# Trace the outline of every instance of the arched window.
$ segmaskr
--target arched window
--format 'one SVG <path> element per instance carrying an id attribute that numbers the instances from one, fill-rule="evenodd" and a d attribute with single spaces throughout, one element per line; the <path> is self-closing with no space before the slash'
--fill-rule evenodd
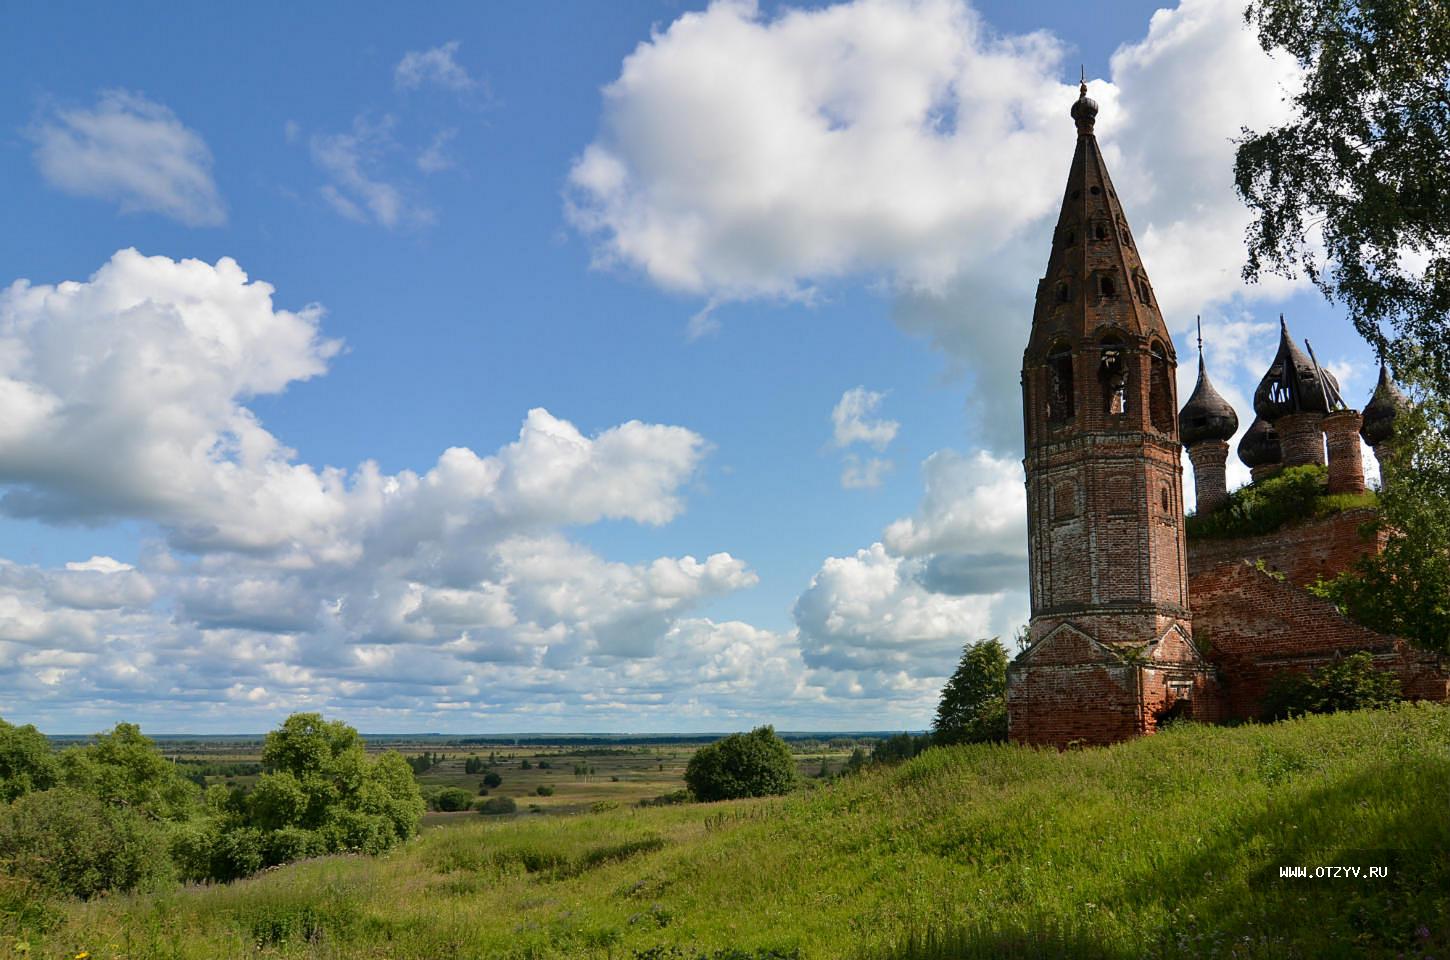
<path id="1" fill-rule="evenodd" d="M 1098 368 L 1098 378 L 1102 392 L 1104 412 L 1111 416 L 1121 415 L 1127 412 L 1127 387 L 1129 376 L 1129 370 L 1125 345 L 1116 336 L 1110 335 L 1103 339 L 1100 346 L 1100 358 Z"/>
<path id="2" fill-rule="evenodd" d="M 1093 223 L 1093 236 L 1095 240 L 1104 241 L 1110 239 L 1110 229 L 1107 222 L 1099 220 Z"/>
<path id="3" fill-rule="evenodd" d="M 1132 237 L 1125 221 L 1120 217 L 1117 222 L 1119 233 L 1119 237 L 1125 246 L 1132 247 L 1133 245 Z"/>
<path id="4" fill-rule="evenodd" d="M 1147 305 L 1152 305 L 1151 293 L 1146 276 L 1141 273 L 1136 273 L 1134 277 L 1135 284 L 1139 301 Z"/>
<path id="5" fill-rule="evenodd" d="M 1162 512 L 1166 514 L 1170 512 L 1170 493 L 1169 488 L 1165 485 L 1160 488 L 1160 504 Z"/>
<path id="6" fill-rule="evenodd" d="M 1174 418 L 1174 403 L 1172 394 L 1171 375 L 1167 359 L 1161 344 L 1155 341 L 1150 348 L 1150 375 L 1149 396 L 1150 420 L 1153 428 L 1163 433 L 1172 433 Z"/>
<path id="7" fill-rule="evenodd" d="M 1059 342 L 1050 349 L 1047 359 L 1047 417 L 1051 425 L 1060 426 L 1070 421 L 1074 415 L 1074 384 L 1072 355 L 1067 345 Z"/>
<path id="8" fill-rule="evenodd" d="M 1105 298 L 1115 298 L 1118 293 L 1116 281 L 1113 275 L 1109 273 L 1103 273 L 1098 275 L 1097 279 L 1098 291 L 1100 297 Z"/>
<path id="9" fill-rule="evenodd" d="M 1058 303 L 1067 303 L 1071 301 L 1071 287 L 1068 281 L 1064 280 L 1057 283 L 1056 290 L 1056 299 Z"/>
<path id="10" fill-rule="evenodd" d="M 1058 241 L 1060 246 L 1065 247 L 1071 247 L 1075 241 L 1075 232 L 1071 225 L 1064 225 L 1058 229 Z"/>

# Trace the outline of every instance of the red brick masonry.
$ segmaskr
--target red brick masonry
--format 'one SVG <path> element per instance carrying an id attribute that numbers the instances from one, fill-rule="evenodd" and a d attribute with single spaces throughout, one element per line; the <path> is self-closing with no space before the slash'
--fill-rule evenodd
<path id="1" fill-rule="evenodd" d="M 1008 693 L 1011 739 L 1016 742 L 1058 746 L 1110 743 L 1151 732 L 1166 718 L 1179 715 L 1207 721 L 1258 717 L 1263 696 L 1276 673 L 1306 671 L 1347 653 L 1370 651 L 1379 667 L 1397 674 L 1407 698 L 1443 701 L 1450 698 L 1450 661 L 1411 647 L 1406 641 L 1361 627 L 1342 616 L 1332 604 L 1307 592 L 1302 586 L 1332 576 L 1382 545 L 1383 537 L 1363 538 L 1359 529 L 1374 516 L 1372 510 L 1359 510 L 1297 525 L 1266 536 L 1219 541 L 1192 541 L 1187 552 L 1193 629 L 1192 643 L 1171 627 L 1161 639 L 1105 645 L 1065 623 L 1047 635 L 1011 667 Z"/>

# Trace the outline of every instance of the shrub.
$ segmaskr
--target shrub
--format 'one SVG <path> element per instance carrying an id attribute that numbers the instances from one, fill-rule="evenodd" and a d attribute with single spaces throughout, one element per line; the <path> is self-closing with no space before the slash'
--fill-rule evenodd
<path id="1" fill-rule="evenodd" d="M 494 771 L 490 771 L 484 777 L 482 781 L 483 786 L 490 789 L 499 787 L 503 781 L 501 775 Z"/>
<path id="2" fill-rule="evenodd" d="M 684 779 L 695 799 L 706 802 L 747 797 L 784 794 L 796 785 L 796 769 L 789 748 L 775 733 L 773 727 L 763 725 L 747 734 L 737 733 L 697 750 L 687 765 Z"/>
<path id="3" fill-rule="evenodd" d="M 1327 495 L 1327 470 L 1324 466 L 1306 465 L 1282 469 L 1277 475 L 1232 491 L 1225 505 L 1208 515 L 1187 517 L 1184 530 L 1190 539 L 1213 539 L 1247 537 L 1270 533 L 1291 522 L 1329 515 L 1348 509 L 1375 505 L 1377 497 L 1371 492 L 1355 495 Z"/>
<path id="4" fill-rule="evenodd" d="M 436 810 L 448 812 L 467 810 L 471 807 L 474 797 L 468 791 L 460 788 L 452 787 L 440 791 L 434 798 L 434 806 Z"/>
<path id="5" fill-rule="evenodd" d="M 550 785 L 541 784 L 536 787 L 535 793 L 539 796 L 552 796 L 556 790 Z"/>
<path id="6" fill-rule="evenodd" d="M 512 797 L 502 796 L 489 798 L 479 805 L 479 813 L 486 815 L 497 815 L 514 813 L 517 809 L 516 801 Z"/>
<path id="7" fill-rule="evenodd" d="M 1274 678 L 1264 702 L 1265 715 L 1275 720 L 1305 714 L 1326 713 L 1388 706 L 1402 699 L 1399 681 L 1394 674 L 1374 668 L 1372 655 L 1361 651 L 1306 673 L 1282 673 Z"/>
<path id="8" fill-rule="evenodd" d="M 108 891 L 124 891 L 168 879 L 173 873 L 162 826 L 133 809 L 110 805 L 94 795 L 72 788 L 63 787 L 26 794 L 0 810 L 0 862 L 5 864 L 5 875 L 34 883 L 40 890 L 87 899 Z"/>

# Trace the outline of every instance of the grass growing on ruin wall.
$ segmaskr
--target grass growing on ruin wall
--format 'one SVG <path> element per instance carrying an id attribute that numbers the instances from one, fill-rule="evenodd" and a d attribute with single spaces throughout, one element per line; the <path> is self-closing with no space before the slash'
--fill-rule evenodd
<path id="1" fill-rule="evenodd" d="M 49 931 L 5 929 L 0 955 L 89 957 L 508 958 L 749 958 L 1106 957 L 1234 957 L 1443 956 L 1450 945 L 1450 816 L 1450 708 L 1409 706 L 1232 729 L 1185 725 L 1121 746 L 1063 753 L 990 745 L 932 749 L 915 760 L 783 799 L 618 811 L 567 818 L 528 818 L 435 830 L 378 859 L 335 857 L 295 864 L 235 884 L 62 905 Z M 1279 880 L 1278 867 L 1377 862 L 1395 870 L 1389 881 Z"/>
<path id="2" fill-rule="evenodd" d="M 1290 523 L 1324 517 L 1344 511 L 1375 506 L 1378 498 L 1372 490 L 1357 494 L 1328 494 L 1327 489 L 1327 469 L 1321 466 L 1308 465 L 1284 469 L 1274 476 L 1242 487 L 1230 493 L 1227 504 L 1206 516 L 1191 515 L 1186 518 L 1185 531 L 1190 539 L 1226 539 L 1255 536 L 1271 533 Z"/>

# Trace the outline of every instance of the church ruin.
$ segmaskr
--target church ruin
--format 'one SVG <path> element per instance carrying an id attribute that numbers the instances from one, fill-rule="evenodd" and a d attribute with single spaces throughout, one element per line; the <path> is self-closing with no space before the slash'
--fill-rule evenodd
<path id="1" fill-rule="evenodd" d="M 1369 511 L 1348 511 L 1261 537 L 1189 543 L 1185 530 L 1181 451 L 1193 462 L 1199 514 L 1212 512 L 1227 502 L 1226 459 L 1239 419 L 1213 387 L 1200 355 L 1197 387 L 1180 412 L 1176 396 L 1176 352 L 1094 135 L 1097 108 L 1084 83 L 1071 111 L 1078 136 L 1045 276 L 1039 283 L 1022 373 L 1031 609 L 1027 648 L 1008 670 L 1008 709 L 1012 741 L 1055 746 L 1110 743 L 1150 732 L 1177 716 L 1209 721 L 1254 717 L 1273 677 L 1284 670 L 1307 670 L 1348 652 L 1370 651 L 1379 667 L 1396 672 L 1407 697 L 1444 700 L 1450 695 L 1450 665 L 1397 639 L 1357 626 L 1303 587 L 1320 577 L 1331 577 L 1380 544 L 1358 535 Z M 1333 377 L 1296 346 L 1282 322 L 1279 350 L 1255 395 L 1255 419 L 1238 449 L 1256 482 L 1289 465 L 1326 464 L 1331 492 L 1364 491 L 1360 435 L 1380 454 L 1402 401 L 1385 372 L 1363 415 L 1345 406 Z"/>

